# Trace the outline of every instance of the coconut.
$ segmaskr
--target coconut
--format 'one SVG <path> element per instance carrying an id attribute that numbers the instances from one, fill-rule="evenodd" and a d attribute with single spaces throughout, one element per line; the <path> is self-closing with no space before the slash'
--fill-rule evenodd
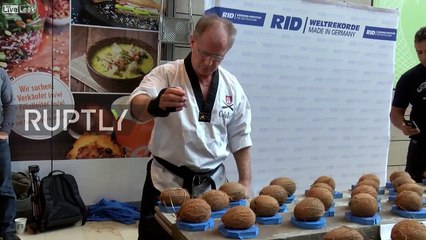
<path id="1" fill-rule="evenodd" d="M 400 221 L 394 225 L 391 231 L 391 239 L 394 240 L 425 240 L 426 238 L 426 226 L 420 222 L 416 220 L 410 219 L 405 219 Z"/>
<path id="2" fill-rule="evenodd" d="M 355 195 L 350 199 L 349 204 L 349 208 L 352 214 L 353 215 L 359 217 L 371 217 L 375 215 L 378 209 L 378 204 L 377 199 L 370 195 L 371 194 L 364 193 L 360 193 Z"/>
<path id="3" fill-rule="evenodd" d="M 225 192 L 217 190 L 212 189 L 202 194 L 200 197 L 207 202 L 210 206 L 212 211 L 219 211 L 225 209 L 229 204 L 229 197 Z"/>
<path id="4" fill-rule="evenodd" d="M 287 192 L 289 197 L 295 193 L 296 189 L 296 184 L 291 178 L 285 177 L 274 178 L 270 183 L 270 185 L 277 185 L 282 186 Z"/>
<path id="5" fill-rule="evenodd" d="M 211 209 L 209 204 L 204 200 L 200 198 L 196 198 L 192 199 L 189 199 L 184 201 L 176 215 L 177 215 L 177 219 L 185 222 L 196 223 L 204 222 L 208 220 L 210 218 L 211 214 Z"/>
<path id="6" fill-rule="evenodd" d="M 165 205 L 168 206 L 180 206 L 185 200 L 190 199 L 190 196 L 187 190 L 182 188 L 169 188 L 162 191 L 161 190 L 160 197 L 160 202 Z"/>
<path id="7" fill-rule="evenodd" d="M 416 183 L 411 177 L 401 176 L 402 177 L 397 177 L 393 182 L 392 181 L 395 191 L 399 192 L 398 191 L 399 186 L 400 186 L 406 183 Z"/>
<path id="8" fill-rule="evenodd" d="M 375 188 L 369 185 L 359 185 L 354 188 L 351 193 L 351 197 L 359 193 L 365 193 L 369 194 L 375 198 L 377 199 L 378 195 L 378 194 Z"/>
<path id="9" fill-rule="evenodd" d="M 330 193 L 327 189 L 319 187 L 315 187 L 308 190 L 308 192 L 306 194 L 307 197 L 311 197 L 318 198 L 323 203 L 325 211 L 326 211 L 332 206 L 333 200 L 333 194 Z"/>
<path id="10" fill-rule="evenodd" d="M 378 186 L 379 185 L 380 187 L 380 180 L 378 176 L 377 175 L 370 173 L 366 173 L 368 174 L 364 174 L 359 178 L 358 182 L 360 182 L 367 179 L 370 179 L 376 182 Z"/>
<path id="11" fill-rule="evenodd" d="M 332 186 L 333 192 L 335 189 L 335 181 L 332 177 L 328 176 L 321 176 L 317 178 L 314 182 L 314 184 L 317 183 L 325 183 L 329 185 L 331 188 Z"/>
<path id="12" fill-rule="evenodd" d="M 410 174 L 408 172 L 402 171 L 396 171 L 392 173 L 389 178 L 390 182 L 393 183 L 393 181 L 397 178 L 401 176 L 403 176 L 411 178 Z"/>
<path id="13" fill-rule="evenodd" d="M 244 206 L 237 206 L 227 210 L 227 212 L 222 216 L 221 220 L 224 225 L 225 228 L 230 229 L 242 230 L 247 229 L 253 226 L 255 222 L 256 217 L 254 212 L 248 207 Z"/>
<path id="14" fill-rule="evenodd" d="M 415 192 L 420 196 L 422 197 L 423 195 L 423 188 L 419 185 L 416 183 L 404 183 L 398 187 L 398 192 L 401 192 L 405 190 L 410 190 Z"/>
<path id="15" fill-rule="evenodd" d="M 364 240 L 364 239 L 360 232 L 359 232 L 353 228 L 346 226 L 340 226 L 328 232 L 323 236 L 323 240 Z"/>
<path id="16" fill-rule="evenodd" d="M 221 191 L 225 192 L 229 197 L 230 201 L 239 201 L 244 198 L 245 198 L 245 189 L 243 185 L 237 182 L 226 182 L 228 183 L 224 183 L 219 189 Z"/>
<path id="17" fill-rule="evenodd" d="M 268 195 L 273 197 L 278 201 L 279 205 L 281 205 L 285 203 L 288 197 L 288 193 L 287 192 L 282 186 L 276 185 L 268 185 L 261 189 L 259 195 Z"/>
<path id="18" fill-rule="evenodd" d="M 408 190 L 404 190 L 406 191 L 399 192 L 396 197 L 395 202 L 398 207 L 399 208 L 406 211 L 418 211 L 422 209 L 423 205 L 423 201 L 421 196 L 420 196 L 415 192 Z"/>
<path id="19" fill-rule="evenodd" d="M 319 187 L 327 189 L 329 192 L 330 190 L 330 193 L 334 194 L 334 192 L 333 188 L 329 185 L 325 183 L 319 182 L 317 183 L 312 184 L 310 188 Z"/>
<path id="20" fill-rule="evenodd" d="M 320 219 L 325 213 L 324 205 L 323 204 L 319 199 L 311 197 L 307 197 L 295 205 L 294 210 L 294 214 L 295 218 L 299 221 L 303 221 L 307 222 L 316 221 Z"/>
<path id="21" fill-rule="evenodd" d="M 361 181 L 360 181 L 355 185 L 357 186 L 364 185 L 368 185 L 374 188 L 376 191 L 377 192 L 379 191 L 379 187 L 380 187 L 378 183 L 375 180 L 371 179 L 366 179 Z"/>
<path id="22" fill-rule="evenodd" d="M 268 195 L 259 195 L 251 200 L 250 204 L 250 208 L 252 209 L 256 216 L 261 217 L 269 217 L 273 216 L 277 213 L 279 209 L 279 205 L 277 200 L 273 197 Z"/>

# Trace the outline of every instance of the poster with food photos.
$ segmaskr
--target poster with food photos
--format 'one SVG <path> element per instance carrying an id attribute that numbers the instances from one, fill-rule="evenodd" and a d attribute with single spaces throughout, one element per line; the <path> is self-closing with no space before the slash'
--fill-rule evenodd
<path id="1" fill-rule="evenodd" d="M 143 123 L 134 123 L 129 114 L 127 104 L 128 96 L 144 77 L 150 71 L 157 65 L 157 49 L 158 29 L 161 1 L 156 0 L 2 0 L 0 16 L 0 67 L 5 69 L 11 81 L 15 96 L 16 120 L 9 139 L 13 161 L 87 159 L 142 157 L 150 155 L 147 147 L 154 122 Z"/>

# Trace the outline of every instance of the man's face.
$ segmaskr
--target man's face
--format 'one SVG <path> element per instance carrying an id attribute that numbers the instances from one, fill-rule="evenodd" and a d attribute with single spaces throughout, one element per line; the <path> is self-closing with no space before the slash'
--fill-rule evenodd
<path id="1" fill-rule="evenodd" d="M 192 61 L 193 67 L 199 77 L 209 77 L 216 70 L 223 59 L 228 50 L 228 40 L 226 32 L 220 28 L 218 28 L 208 30 L 201 35 L 197 38 L 191 37 L 192 56 Z"/>
<path id="2" fill-rule="evenodd" d="M 417 55 L 421 64 L 426 67 L 426 40 L 419 42 L 415 42 L 415 47 Z"/>

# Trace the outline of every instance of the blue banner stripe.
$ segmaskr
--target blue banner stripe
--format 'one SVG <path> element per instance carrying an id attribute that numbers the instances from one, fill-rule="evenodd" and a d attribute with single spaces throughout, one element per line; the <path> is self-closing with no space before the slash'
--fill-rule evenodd
<path id="1" fill-rule="evenodd" d="M 385 28 L 376 27 L 370 26 L 366 26 L 364 30 L 363 38 L 373 39 L 382 40 L 396 41 L 397 29 Z"/>
<path id="2" fill-rule="evenodd" d="M 250 11 L 247 11 L 236 9 L 218 7 L 214 7 L 205 11 L 206 14 L 215 14 L 223 18 L 225 18 L 231 21 L 236 24 L 249 25 L 256 26 L 260 26 L 260 27 L 264 25 L 266 13 Z"/>

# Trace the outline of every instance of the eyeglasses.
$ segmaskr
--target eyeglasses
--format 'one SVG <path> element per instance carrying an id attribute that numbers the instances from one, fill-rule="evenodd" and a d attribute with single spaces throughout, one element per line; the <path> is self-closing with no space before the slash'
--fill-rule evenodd
<path id="1" fill-rule="evenodd" d="M 207 58 L 211 59 L 215 62 L 221 62 L 224 58 L 224 56 L 223 56 L 212 54 L 209 53 L 199 49 L 198 45 L 197 47 L 198 52 L 203 58 Z"/>

